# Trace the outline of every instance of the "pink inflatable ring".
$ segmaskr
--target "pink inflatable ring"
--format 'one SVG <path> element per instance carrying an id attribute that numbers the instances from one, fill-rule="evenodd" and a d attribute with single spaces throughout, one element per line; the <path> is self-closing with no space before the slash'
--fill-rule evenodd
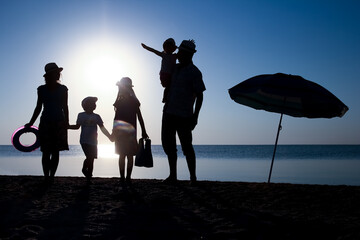
<path id="1" fill-rule="evenodd" d="M 40 144 L 39 137 L 38 138 L 39 131 L 37 127 L 35 126 L 28 127 L 22 126 L 23 127 L 19 127 L 13 134 L 11 140 L 14 147 L 18 150 L 24 152 L 31 152 L 39 148 Z M 36 137 L 36 141 L 31 145 L 23 145 L 20 141 L 20 136 L 25 133 L 29 133 L 29 132 L 33 133 Z"/>

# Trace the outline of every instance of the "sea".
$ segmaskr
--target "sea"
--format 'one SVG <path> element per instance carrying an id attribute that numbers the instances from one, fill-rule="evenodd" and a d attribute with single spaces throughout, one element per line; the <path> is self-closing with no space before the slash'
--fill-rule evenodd
<path id="1" fill-rule="evenodd" d="M 278 145 L 275 157 L 270 181 L 274 183 L 345 185 L 351 185 L 360 186 L 360 145 Z M 197 174 L 198 180 L 207 181 L 263 182 L 267 182 L 274 149 L 274 145 L 194 145 L 197 158 Z M 0 175 L 29 175 L 42 176 L 41 157 L 41 152 L 38 150 L 28 153 L 18 151 L 11 145 L 0 145 Z M 154 164 L 153 168 L 138 167 L 134 166 L 132 178 L 137 179 L 163 179 L 167 177 L 169 172 L 167 159 L 161 145 L 152 145 L 152 151 Z M 119 177 L 118 162 L 118 155 L 114 154 L 114 145 L 98 145 L 99 153 L 94 163 L 94 177 L 103 177 L 108 178 Z M 60 156 L 60 161 L 56 176 L 66 176 L 83 177 L 81 171 L 84 155 L 80 145 L 71 145 L 69 151 L 61 151 Z M 189 180 L 189 174 L 185 158 L 182 154 L 181 147 L 178 145 L 178 179 L 183 180 Z"/>

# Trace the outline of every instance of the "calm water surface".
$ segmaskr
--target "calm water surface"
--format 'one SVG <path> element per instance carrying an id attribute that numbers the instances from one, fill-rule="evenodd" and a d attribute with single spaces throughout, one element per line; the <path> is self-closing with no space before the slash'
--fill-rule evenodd
<path id="1" fill-rule="evenodd" d="M 275 182 L 340 185 L 360 185 L 360 145 L 280 145 L 277 149 L 271 181 Z M 273 145 L 196 145 L 195 149 L 197 156 L 197 174 L 199 180 L 257 182 L 267 182 L 273 150 Z M 0 175 L 42 175 L 41 162 L 41 152 L 37 151 L 29 153 L 23 153 L 18 151 L 11 146 L 4 145 L 0 147 Z M 99 145 L 99 158 L 95 160 L 94 171 L 94 177 L 119 177 L 118 156 L 114 154 L 113 145 Z M 168 175 L 168 168 L 167 159 L 160 145 L 153 145 L 152 149 L 154 160 L 154 168 L 144 168 L 134 167 L 132 178 L 157 179 L 165 179 Z M 80 146 L 72 145 L 69 151 L 62 151 L 57 176 L 82 176 L 81 169 L 84 156 Z M 186 162 L 179 146 L 178 173 L 178 178 L 186 180 L 189 178 Z"/>

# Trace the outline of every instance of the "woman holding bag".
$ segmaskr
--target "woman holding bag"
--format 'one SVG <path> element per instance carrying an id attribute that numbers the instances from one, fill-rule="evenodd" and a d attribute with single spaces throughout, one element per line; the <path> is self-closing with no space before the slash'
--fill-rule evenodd
<path id="1" fill-rule="evenodd" d="M 128 77 L 124 77 L 116 84 L 118 87 L 118 94 L 114 106 L 115 114 L 113 131 L 113 135 L 115 142 L 115 150 L 118 155 L 119 153 L 119 160 L 120 182 L 123 187 L 126 181 L 127 185 L 131 185 L 131 177 L 134 161 L 134 155 L 136 155 L 138 149 L 136 137 L 137 136 L 136 125 L 136 117 L 138 118 L 141 128 L 143 138 L 148 138 L 140 109 L 140 103 L 135 94 L 133 89 L 132 80 Z M 125 160 L 127 158 L 127 164 L 126 179 L 125 176 Z"/>

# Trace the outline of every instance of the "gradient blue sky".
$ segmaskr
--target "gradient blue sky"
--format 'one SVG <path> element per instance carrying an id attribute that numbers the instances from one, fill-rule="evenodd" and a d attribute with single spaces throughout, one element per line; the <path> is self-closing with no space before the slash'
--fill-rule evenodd
<path id="1" fill-rule="evenodd" d="M 329 0 L 284 0 L 184 1 L 24 1 L 0 1 L 0 66 L 1 96 L 0 109 L 2 114 L 0 144 L 11 144 L 10 138 L 13 131 L 30 120 L 36 103 L 36 88 L 43 83 L 44 64 L 54 61 L 64 68 L 62 81 L 69 89 L 69 100 L 70 122 L 75 123 L 77 114 L 82 111 L 80 103 L 85 96 L 97 96 L 99 100 L 96 112 L 101 115 L 107 128 L 111 130 L 114 113 L 112 107 L 117 91 L 115 84 L 121 77 L 128 76 L 133 79 L 135 91 L 142 104 L 141 108 L 148 133 L 155 144 L 160 144 L 160 137 L 162 106 L 162 90 L 158 77 L 161 58 L 141 48 L 142 42 L 161 51 L 163 41 L 172 36 L 178 44 L 185 39 L 195 39 L 198 51 L 194 58 L 194 62 L 202 72 L 207 89 L 204 95 L 204 102 L 198 125 L 194 132 L 194 144 L 274 144 L 279 114 L 256 110 L 237 104 L 229 98 L 228 89 L 240 82 L 255 75 L 280 72 L 302 76 L 325 87 L 346 104 L 350 109 L 344 117 L 329 119 L 313 119 L 284 117 L 279 144 L 360 144 L 360 44 L 360 1 L 354 0 L 335 1 Z M 69 144 L 78 144 L 79 131 L 70 131 Z M 99 132 L 100 143 L 110 143 L 103 135 Z"/>

